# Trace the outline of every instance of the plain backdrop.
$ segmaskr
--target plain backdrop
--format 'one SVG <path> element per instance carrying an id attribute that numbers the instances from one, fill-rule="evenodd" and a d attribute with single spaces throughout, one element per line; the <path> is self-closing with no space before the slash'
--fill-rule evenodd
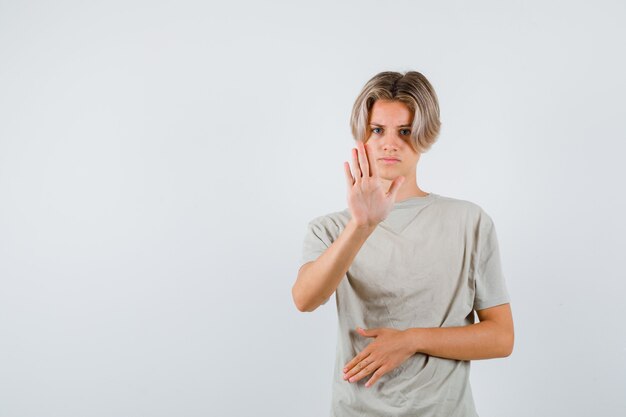
<path id="1" fill-rule="evenodd" d="M 626 409 L 626 362 L 624 240 L 626 233 L 624 183 L 626 64 L 624 53 L 626 7 L 622 1 L 457 1 L 217 2 L 111 0 L 107 1 L 0 1 L 0 417 L 185 416 L 325 416 L 329 410 L 337 328 L 335 297 L 311 314 L 298 312 L 291 297 L 306 224 L 311 218 L 347 207 L 343 161 L 348 161 L 353 142 L 348 124 L 351 108 L 364 83 L 379 71 L 420 71 L 431 81 L 440 99 L 442 126 L 440 138 L 418 163 L 418 184 L 425 191 L 475 202 L 492 216 L 497 229 L 515 324 L 515 349 L 510 357 L 472 362 L 471 384 L 480 416 L 623 416 Z"/>

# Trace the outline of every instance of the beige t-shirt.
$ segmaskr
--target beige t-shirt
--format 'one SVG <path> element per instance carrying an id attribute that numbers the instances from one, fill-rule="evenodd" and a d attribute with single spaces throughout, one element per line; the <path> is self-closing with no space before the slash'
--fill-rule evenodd
<path id="1" fill-rule="evenodd" d="M 372 416 L 467 417 L 477 416 L 469 381 L 470 361 L 455 360 L 417 353 L 383 376 L 371 387 L 364 386 L 371 374 L 352 384 L 342 379 L 342 368 L 375 339 L 357 334 L 356 327 L 370 328 L 387 327 L 402 330 L 413 327 L 443 327 L 464 326 L 474 324 L 474 311 L 510 302 L 501 265 L 496 231 L 490 216 L 476 203 L 431 193 L 423 197 L 412 197 L 395 203 L 388 217 L 379 224 L 363 245 L 335 292 L 338 317 L 338 335 L 335 367 L 332 382 L 331 417 Z M 348 208 L 317 217 L 308 223 L 300 265 L 316 259 L 330 246 L 346 226 L 351 216 Z"/>

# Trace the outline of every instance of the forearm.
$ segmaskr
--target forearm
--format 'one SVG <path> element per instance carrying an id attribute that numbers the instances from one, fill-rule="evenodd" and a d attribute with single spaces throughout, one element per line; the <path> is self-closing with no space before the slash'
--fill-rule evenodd
<path id="1" fill-rule="evenodd" d="M 492 321 L 484 321 L 470 325 L 457 327 L 429 328 L 411 328 L 406 330 L 410 335 L 409 339 L 414 352 L 445 358 L 460 360 L 473 360 L 505 357 L 510 354 L 510 349 L 506 339 L 498 324 Z"/>
<path id="2" fill-rule="evenodd" d="M 333 294 L 339 284 L 349 268 L 361 247 L 375 228 L 358 226 L 350 220 L 345 228 L 333 243 L 314 261 L 302 267 L 292 288 L 292 295 L 298 309 L 302 311 L 312 311 Z"/>

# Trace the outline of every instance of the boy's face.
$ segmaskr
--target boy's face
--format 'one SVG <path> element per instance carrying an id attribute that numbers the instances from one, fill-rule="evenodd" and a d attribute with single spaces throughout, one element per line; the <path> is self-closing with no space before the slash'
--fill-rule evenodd
<path id="1" fill-rule="evenodd" d="M 381 178 L 390 181 L 401 175 L 407 180 L 415 178 L 416 172 L 416 167 L 420 154 L 414 151 L 410 144 L 411 124 L 413 120 L 413 114 L 403 102 L 389 100 L 376 100 L 370 112 L 370 119 L 367 128 L 365 147 L 367 151 L 369 164 L 376 163 Z M 389 161 L 384 158 L 396 158 L 396 161 Z"/>

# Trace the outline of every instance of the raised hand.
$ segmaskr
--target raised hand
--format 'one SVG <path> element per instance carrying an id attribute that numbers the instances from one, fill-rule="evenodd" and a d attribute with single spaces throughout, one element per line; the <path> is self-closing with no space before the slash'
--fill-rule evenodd
<path id="1" fill-rule="evenodd" d="M 359 226 L 374 227 L 387 217 L 393 206 L 398 191 L 405 178 L 401 175 L 393 180 L 389 190 L 385 190 L 378 172 L 378 167 L 375 160 L 370 166 L 366 149 L 363 143 L 358 140 L 357 147 L 352 149 L 353 168 L 351 173 L 349 162 L 344 162 L 345 171 L 348 190 L 348 205 L 353 221 Z"/>

